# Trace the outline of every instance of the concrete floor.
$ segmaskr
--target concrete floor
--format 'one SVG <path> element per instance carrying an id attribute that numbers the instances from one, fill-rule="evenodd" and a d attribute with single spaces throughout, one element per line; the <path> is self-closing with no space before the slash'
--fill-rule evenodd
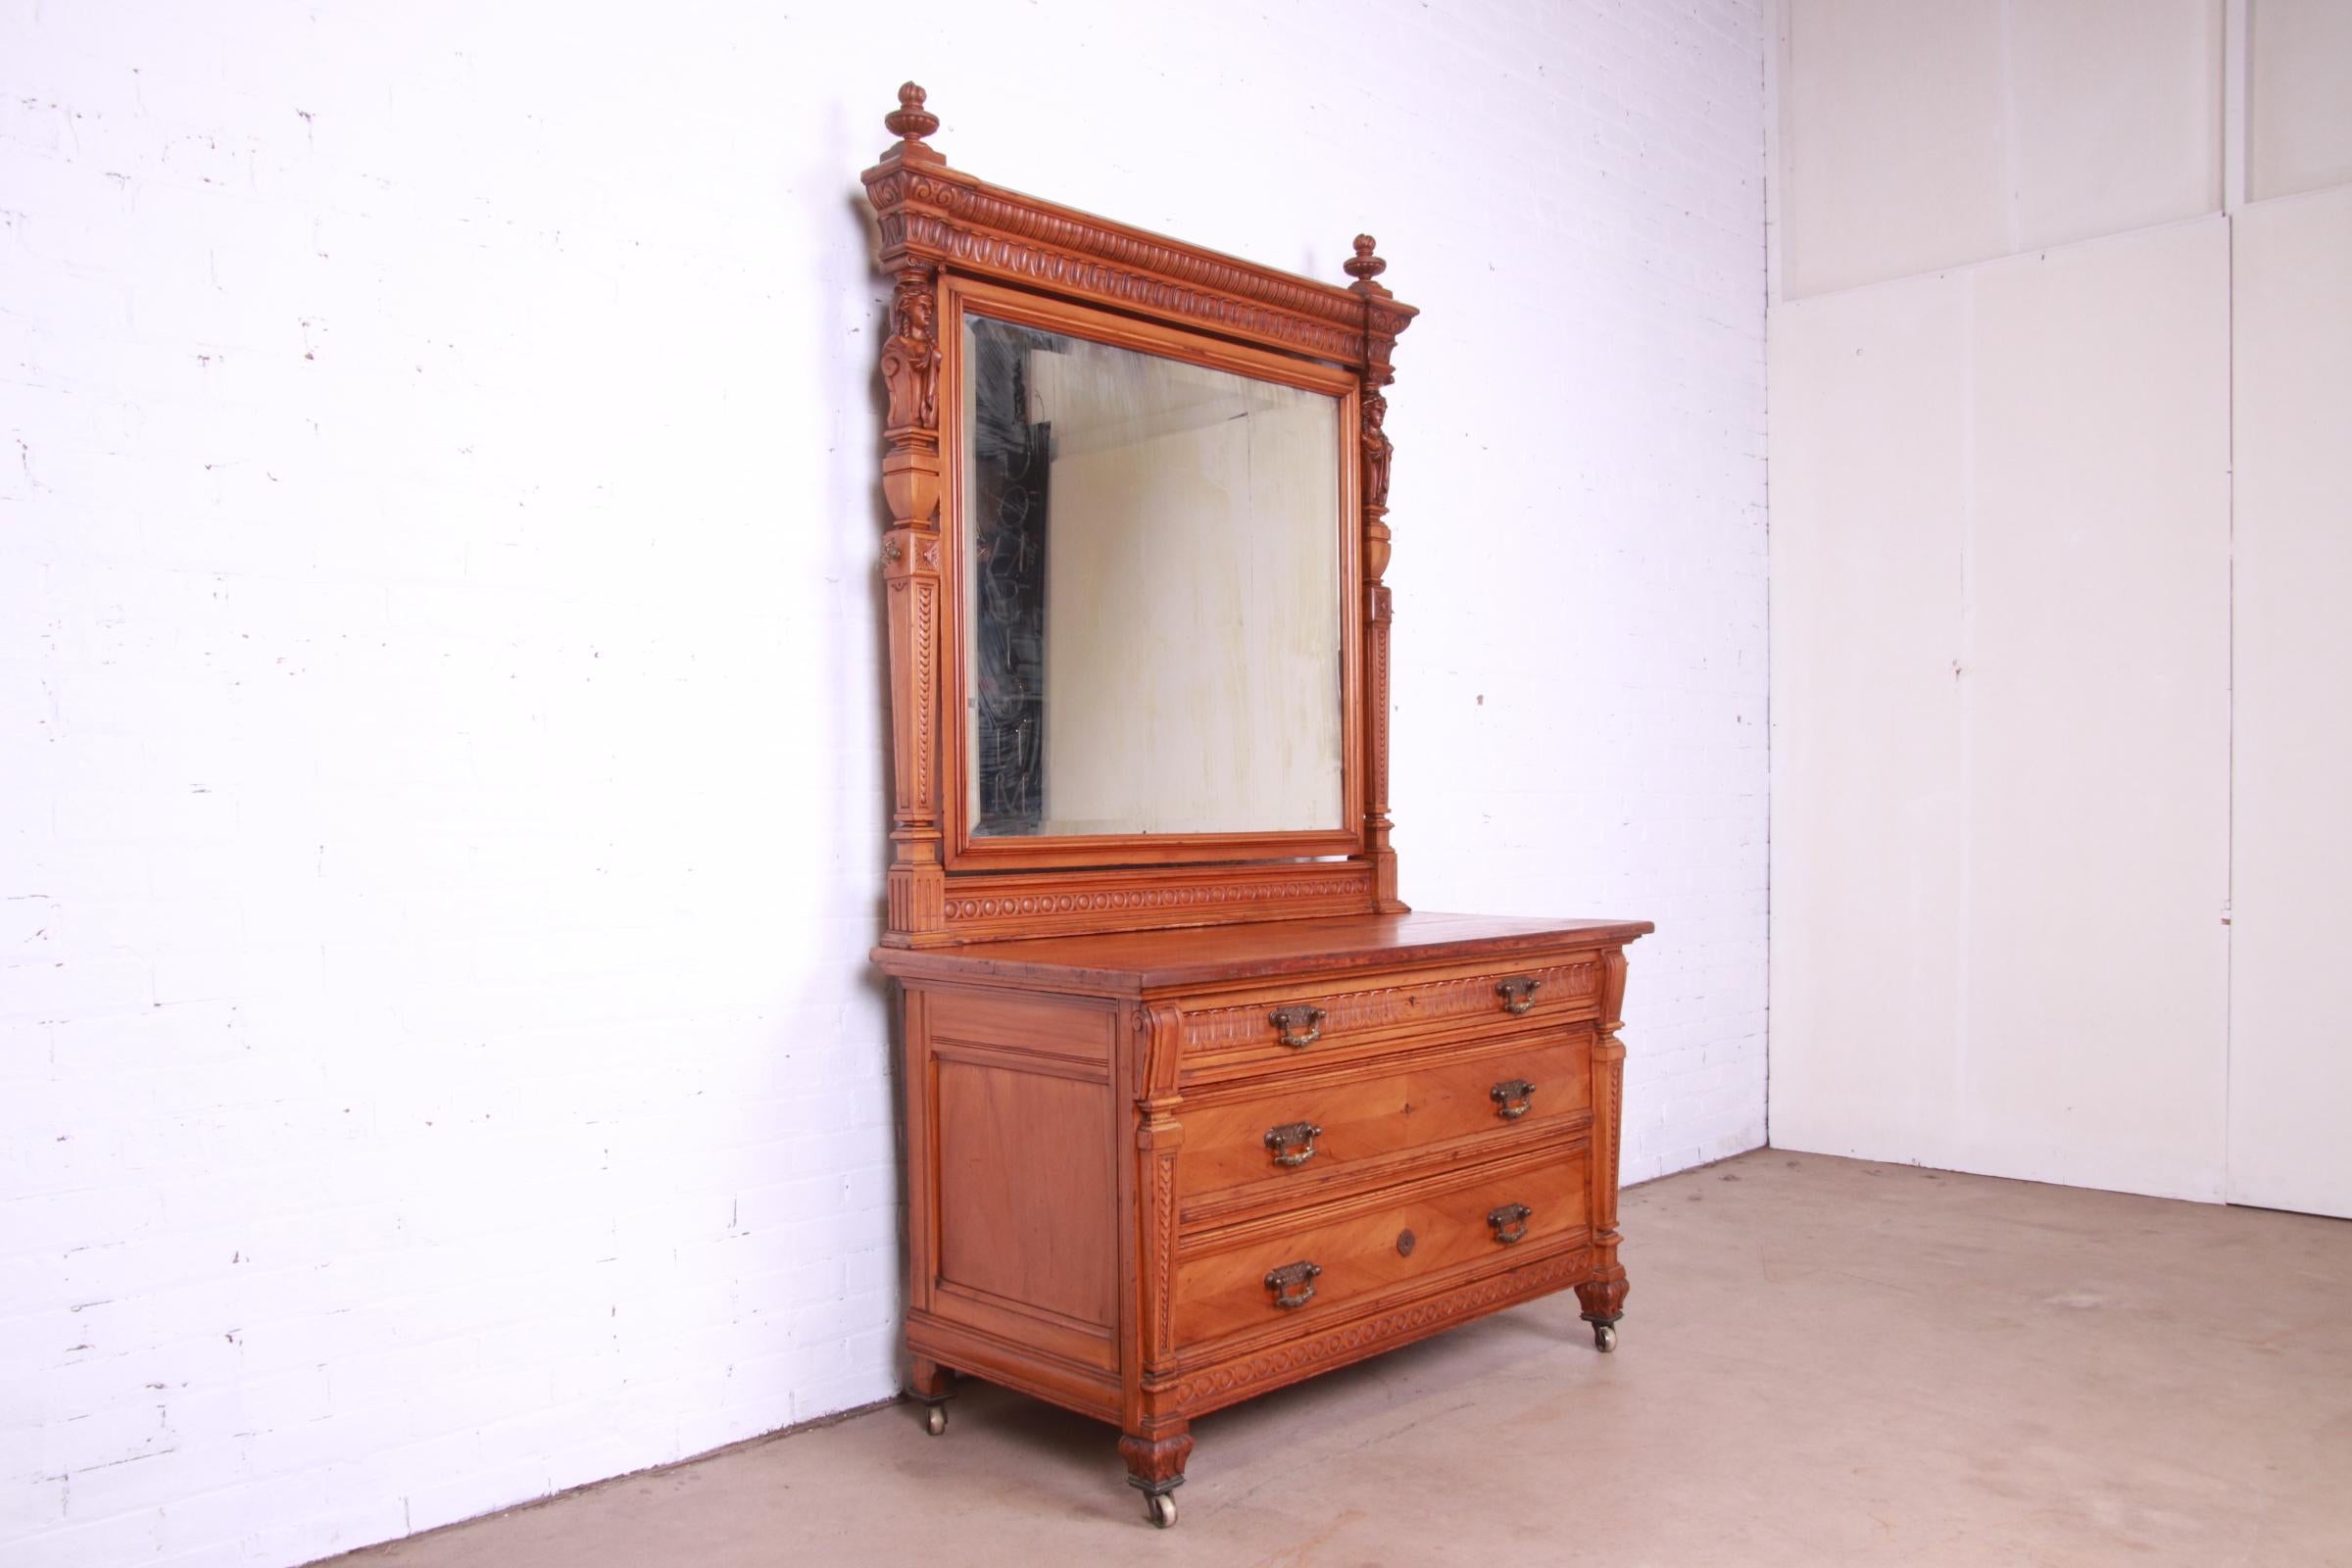
<path id="1" fill-rule="evenodd" d="M 1341 1568 L 1433 1564 L 1773 1565 L 2352 1564 L 2352 1224 L 1764 1151 L 1629 1191 L 1621 1215 L 1634 1288 L 1617 1354 L 1595 1354 L 1571 1294 L 1522 1308 L 1201 1421 L 1176 1530 L 1146 1526 L 1104 1427 L 980 1384 L 963 1384 L 946 1437 L 926 1438 L 915 1406 L 900 1405 L 339 1559 L 352 1568 L 587 1568 L 888 1563 L 1081 1568 L 1128 1562 Z"/>

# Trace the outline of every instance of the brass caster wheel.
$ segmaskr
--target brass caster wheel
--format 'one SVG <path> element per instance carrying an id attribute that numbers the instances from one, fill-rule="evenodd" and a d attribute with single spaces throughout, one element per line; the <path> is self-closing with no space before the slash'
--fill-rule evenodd
<path id="1" fill-rule="evenodd" d="M 1594 1340 L 1597 1349 L 1602 1353 L 1612 1352 L 1616 1348 L 1618 1339 L 1617 1330 L 1613 1324 L 1597 1323 L 1593 1325 Z"/>
<path id="2" fill-rule="evenodd" d="M 1161 1493 L 1149 1494 L 1147 1518 L 1158 1529 L 1172 1528 L 1177 1522 L 1178 1515 L 1177 1506 L 1171 1494 Z"/>
<path id="3" fill-rule="evenodd" d="M 927 1434 L 933 1437 L 943 1436 L 949 1422 L 945 1403 L 933 1403 L 927 1407 L 925 1422 Z"/>

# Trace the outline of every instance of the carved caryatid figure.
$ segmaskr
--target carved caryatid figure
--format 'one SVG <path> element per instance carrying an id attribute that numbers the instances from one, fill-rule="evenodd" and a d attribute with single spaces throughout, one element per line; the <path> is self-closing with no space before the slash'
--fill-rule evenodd
<path id="1" fill-rule="evenodd" d="M 884 346 L 880 362 L 888 396 L 887 428 L 913 427 L 936 429 L 935 392 L 941 354 L 935 335 L 935 306 L 928 278 L 902 278 L 895 292 L 892 309 L 892 332 Z"/>
<path id="2" fill-rule="evenodd" d="M 1385 509 L 1388 490 L 1393 447 L 1383 430 L 1387 405 L 1384 395 L 1372 390 L 1362 401 L 1362 455 L 1364 505 L 1372 509 Z"/>

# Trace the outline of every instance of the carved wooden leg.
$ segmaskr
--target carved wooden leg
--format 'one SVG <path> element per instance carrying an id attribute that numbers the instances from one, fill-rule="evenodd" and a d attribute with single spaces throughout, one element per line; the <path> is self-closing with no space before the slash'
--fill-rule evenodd
<path id="1" fill-rule="evenodd" d="M 946 1430 L 948 1401 L 953 1397 L 952 1385 L 953 1373 L 938 1363 L 916 1355 L 912 1360 L 908 1389 L 909 1396 L 926 1406 L 926 1427 L 931 1436 L 940 1436 Z"/>
<path id="2" fill-rule="evenodd" d="M 1118 1446 L 1129 1471 L 1129 1483 L 1147 1494 L 1147 1518 L 1162 1529 L 1176 1523 L 1176 1509 L 1172 1493 L 1184 1483 L 1184 1469 L 1194 1445 L 1187 1420 L 1155 1422 L 1152 1435 L 1123 1434 Z"/>
<path id="3" fill-rule="evenodd" d="M 1622 1316 L 1622 1305 L 1629 1292 L 1629 1283 L 1623 1269 L 1612 1265 L 1611 1275 L 1576 1286 L 1585 1320 L 1592 1324 L 1596 1346 L 1604 1352 L 1613 1350 L 1616 1343 L 1616 1324 Z"/>

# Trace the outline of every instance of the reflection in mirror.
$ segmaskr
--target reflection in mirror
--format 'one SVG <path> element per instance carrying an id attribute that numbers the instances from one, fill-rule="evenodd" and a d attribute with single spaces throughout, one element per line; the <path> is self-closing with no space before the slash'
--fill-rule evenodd
<path id="1" fill-rule="evenodd" d="M 1341 401 L 1331 395 L 969 314 L 962 322 L 968 818 L 975 837 L 1300 831 L 1343 828 Z"/>

